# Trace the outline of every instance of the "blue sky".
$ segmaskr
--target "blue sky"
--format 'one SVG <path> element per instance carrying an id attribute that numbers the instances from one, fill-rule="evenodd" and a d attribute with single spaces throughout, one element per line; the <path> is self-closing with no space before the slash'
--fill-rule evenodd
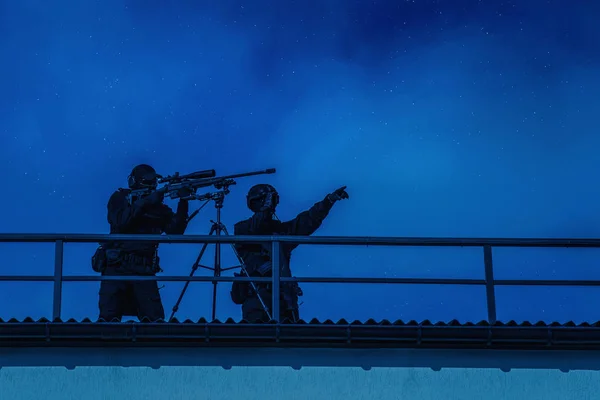
<path id="1" fill-rule="evenodd" d="M 215 168 L 220 175 L 276 167 L 277 175 L 240 180 L 225 202 L 223 217 L 231 231 L 235 222 L 249 216 L 243 197 L 251 185 L 265 181 L 281 191 L 280 217 L 288 220 L 341 185 L 347 185 L 352 199 L 336 205 L 318 235 L 498 237 L 600 237 L 598 162 L 600 35 L 595 27 L 599 4 L 558 1 L 419 1 L 347 1 L 343 0 L 179 2 L 117 1 L 50 2 L 26 0 L 0 2 L 0 155 L 4 172 L 2 232 L 107 233 L 106 204 L 112 191 L 125 185 L 128 172 L 138 163 L 151 163 L 163 174 Z M 486 318 L 483 287 L 396 286 L 304 284 L 303 318 L 478 320 Z M 304 246 L 296 250 L 292 267 L 296 276 L 483 277 L 481 249 L 401 249 Z M 497 288 L 499 320 L 599 320 L 600 292 L 593 288 L 519 288 Z M 599 279 L 599 252 L 592 250 L 502 250 L 495 250 L 496 278 Z M 51 316 L 51 283 L 0 283 L 0 317 Z M 53 245 L 0 244 L 3 259 L 0 274 L 51 274 Z M 63 318 L 97 317 L 98 283 L 65 283 Z M 210 316 L 210 284 L 192 284 L 176 316 L 195 319 Z M 187 274 L 200 247 L 170 245 L 161 249 L 164 270 L 170 275 Z M 89 261 L 94 245 L 69 245 L 66 249 L 66 274 L 92 274 Z M 220 285 L 217 318 L 240 318 L 241 310 L 228 299 L 229 285 Z M 189 234 L 207 234 L 215 209 L 207 208 L 190 224 Z M 168 314 L 183 284 L 167 283 L 161 293 Z M 233 256 L 225 249 L 225 264 L 234 265 Z"/>

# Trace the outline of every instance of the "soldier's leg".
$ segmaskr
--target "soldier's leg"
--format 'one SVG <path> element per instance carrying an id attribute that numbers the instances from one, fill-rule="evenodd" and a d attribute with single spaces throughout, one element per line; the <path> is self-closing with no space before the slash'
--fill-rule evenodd
<path id="1" fill-rule="evenodd" d="M 123 310 L 125 291 L 127 283 L 122 281 L 102 281 L 100 286 L 99 295 L 99 318 L 108 322 L 113 321 L 120 321 L 123 315 Z"/>
<path id="2" fill-rule="evenodd" d="M 165 320 L 165 314 L 161 298 L 158 287 L 158 281 L 134 281 L 132 284 L 133 287 L 134 297 L 137 304 L 138 313 L 138 317 L 140 321 L 145 318 L 150 321 Z"/>
<path id="3" fill-rule="evenodd" d="M 281 296 L 280 317 L 280 321 L 285 321 L 289 323 L 296 323 L 299 319 L 299 314 L 298 297 L 295 291 L 295 287 L 290 291 L 283 291 Z"/>
<path id="4" fill-rule="evenodd" d="M 247 321 L 252 323 L 257 322 L 269 322 L 269 318 L 262 305 L 260 301 L 257 296 L 247 297 L 242 306 L 242 318 Z M 267 306 L 270 306 L 270 302 L 267 301 Z"/>
<path id="5" fill-rule="evenodd" d="M 253 323 L 263 323 L 270 322 L 267 313 L 262 309 L 254 307 L 247 307 L 245 303 L 242 307 L 242 319 L 248 322 Z"/>
<path id="6" fill-rule="evenodd" d="M 299 313 L 297 309 L 287 309 L 281 311 L 281 317 L 280 321 L 286 321 L 287 319 L 287 322 L 295 323 L 299 321 Z"/>

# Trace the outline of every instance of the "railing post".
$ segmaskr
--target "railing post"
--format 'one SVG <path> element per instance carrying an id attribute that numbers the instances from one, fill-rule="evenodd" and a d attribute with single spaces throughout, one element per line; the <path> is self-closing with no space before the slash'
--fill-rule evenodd
<path id="1" fill-rule="evenodd" d="M 496 323 L 497 319 L 496 314 L 496 307 L 495 290 L 493 269 L 492 252 L 492 248 L 490 245 L 486 245 L 483 247 L 484 253 L 485 276 L 486 288 L 487 309 L 488 317 L 488 322 L 492 324 Z"/>
<path id="2" fill-rule="evenodd" d="M 280 259 L 280 255 L 281 243 L 276 240 L 272 242 L 272 255 L 271 259 L 272 267 L 272 305 L 271 307 L 272 319 L 279 322 L 280 316 L 280 266 L 281 264 Z"/>
<path id="3" fill-rule="evenodd" d="M 63 266 L 64 244 L 62 240 L 57 240 L 55 243 L 55 254 L 54 277 L 53 307 L 53 320 L 60 319 L 61 317 L 62 293 L 62 285 Z"/>

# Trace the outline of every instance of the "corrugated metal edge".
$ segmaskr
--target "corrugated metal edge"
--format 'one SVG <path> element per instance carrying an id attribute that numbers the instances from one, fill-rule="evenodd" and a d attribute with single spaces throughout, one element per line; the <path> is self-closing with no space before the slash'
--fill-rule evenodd
<path id="1" fill-rule="evenodd" d="M 414 320 L 404 321 L 399 319 L 394 321 L 369 319 L 365 321 L 356 320 L 352 321 L 341 319 L 337 321 L 313 319 L 309 321 L 300 320 L 294 324 L 299 325 L 342 325 L 365 326 L 396 326 L 417 327 L 421 326 L 454 327 L 491 326 L 502 327 L 578 327 L 582 328 L 591 327 L 600 327 L 600 321 L 592 322 L 583 322 L 578 324 L 573 321 L 569 321 L 564 323 L 537 321 L 538 322 L 525 321 L 519 322 L 512 320 L 504 322 L 501 321 L 491 324 L 484 320 L 477 322 L 463 322 L 456 320 L 434 322 L 429 320 L 418 321 Z M 79 324 L 93 324 L 104 323 L 107 321 L 92 320 L 88 318 L 81 320 L 72 319 L 64 320 L 59 319 L 53 320 L 42 318 L 37 320 L 29 317 L 21 320 L 14 318 L 6 320 L 0 318 L 0 323 L 5 324 L 50 323 Z M 144 320 L 140 323 L 189 324 L 232 324 L 236 325 L 241 324 L 248 324 L 249 322 L 243 320 L 239 321 L 229 318 L 223 321 L 217 319 L 212 321 L 201 318 L 195 321 L 190 319 L 180 321 L 175 318 L 169 321 L 154 321 Z M 282 323 L 292 323 L 289 321 L 282 321 Z"/>

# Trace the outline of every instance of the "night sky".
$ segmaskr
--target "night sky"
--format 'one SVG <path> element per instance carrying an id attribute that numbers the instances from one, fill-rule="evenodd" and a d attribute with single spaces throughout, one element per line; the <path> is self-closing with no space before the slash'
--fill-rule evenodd
<path id="1" fill-rule="evenodd" d="M 318 235 L 493 237 L 600 237 L 599 183 L 600 32 L 597 28 L 600 3 L 588 1 L 362 0 L 81 1 L 1 0 L 0 5 L 0 151 L 2 169 L 1 232 L 60 233 L 107 233 L 106 205 L 111 192 L 124 185 L 133 165 L 147 162 L 164 174 L 212 169 L 224 175 L 274 167 L 278 174 L 240 180 L 225 202 L 222 218 L 232 232 L 234 223 L 249 216 L 244 195 L 254 183 L 272 183 L 281 193 L 280 218 L 289 219 L 344 184 L 352 199 L 336 204 Z M 306 319 L 397 319 L 474 321 L 486 318 L 484 287 L 305 284 L 301 316 Z M 482 249 L 303 247 L 297 248 L 291 265 L 296 276 L 483 278 Z M 497 289 L 499 320 L 600 320 L 598 288 L 502 288 Z M 501 250 L 494 250 L 495 278 L 600 279 L 600 251 L 575 249 Z M 51 283 L 9 283 L 0 283 L 0 318 L 51 317 Z M 53 273 L 53 244 L 0 244 L 0 274 L 37 275 Z M 64 283 L 63 318 L 97 318 L 98 283 Z M 201 246 L 162 245 L 161 254 L 165 275 L 187 275 Z M 179 319 L 210 317 L 211 284 L 192 283 L 177 315 Z M 66 246 L 65 274 L 89 275 L 95 244 Z M 217 317 L 241 319 L 241 309 L 229 300 L 229 283 L 219 285 Z M 186 233 L 207 234 L 215 209 L 208 205 L 193 222 Z M 167 282 L 161 291 L 167 316 L 184 284 Z M 233 255 L 224 247 L 225 266 L 236 264 Z"/>

